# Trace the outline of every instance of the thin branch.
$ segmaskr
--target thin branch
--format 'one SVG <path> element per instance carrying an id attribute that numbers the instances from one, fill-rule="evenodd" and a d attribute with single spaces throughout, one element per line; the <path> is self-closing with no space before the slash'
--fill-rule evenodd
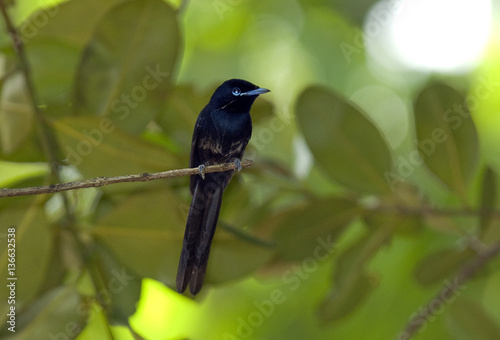
<path id="1" fill-rule="evenodd" d="M 112 177 L 99 177 L 81 181 L 55 184 L 44 186 L 21 188 L 4 188 L 0 189 L 0 197 L 10 197 L 53 193 L 84 188 L 100 187 L 112 184 L 130 182 L 145 182 L 162 179 L 199 174 L 199 168 L 186 168 L 184 169 L 176 169 L 162 172 L 137 174 Z M 206 166 L 204 170 L 205 173 L 220 172 L 231 170 L 236 170 L 236 163 L 224 163 L 216 165 Z M 253 166 L 253 161 L 249 160 L 244 160 L 240 163 L 242 168 L 247 168 Z"/>
<path id="2" fill-rule="evenodd" d="M 400 340 L 410 340 L 429 320 L 433 318 L 436 311 L 436 304 L 440 310 L 443 305 L 452 301 L 449 297 L 455 297 L 459 294 L 458 290 L 463 289 L 461 286 L 467 281 L 473 278 L 479 270 L 485 266 L 492 259 L 500 254 L 500 242 L 497 242 L 483 252 L 462 268 L 456 276 L 450 281 L 445 282 L 445 287 L 432 299 L 411 318 L 404 331 L 400 333 L 397 339 Z"/>

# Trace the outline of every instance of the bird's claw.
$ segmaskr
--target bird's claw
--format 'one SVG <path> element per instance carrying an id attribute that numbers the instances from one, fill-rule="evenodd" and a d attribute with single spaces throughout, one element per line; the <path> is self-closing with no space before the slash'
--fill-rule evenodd
<path id="1" fill-rule="evenodd" d="M 205 165 L 202 164 L 198 166 L 199 173 L 203 180 L 205 179 Z"/>
<path id="2" fill-rule="evenodd" d="M 234 165 L 235 163 L 236 171 L 239 173 L 242 169 L 241 160 L 238 158 L 234 158 L 233 161 Z"/>

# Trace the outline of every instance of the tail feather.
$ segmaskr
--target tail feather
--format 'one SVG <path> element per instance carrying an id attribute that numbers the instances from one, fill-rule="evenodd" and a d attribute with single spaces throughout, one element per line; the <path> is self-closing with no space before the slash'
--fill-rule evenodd
<path id="1" fill-rule="evenodd" d="M 199 204 L 200 194 L 200 185 L 196 184 L 193 191 L 193 199 L 190 208 L 186 225 L 183 244 L 178 268 L 176 281 L 177 291 L 180 293 L 184 292 L 190 280 L 192 274 L 197 242 L 199 237 L 200 227 L 204 212 L 204 204 Z"/>
<path id="2" fill-rule="evenodd" d="M 176 286 L 179 293 L 183 293 L 189 284 L 191 294 L 195 295 L 200 291 L 203 284 L 206 271 L 211 244 L 215 231 L 220 210 L 223 192 L 225 187 L 224 183 L 216 183 L 219 185 L 209 185 L 209 181 L 205 180 L 196 182 L 193 192 L 193 197 L 189 211 L 179 265 L 177 275 Z"/>
<path id="3" fill-rule="evenodd" d="M 223 188 L 218 187 L 210 195 L 205 208 L 198 242 L 196 248 L 195 257 L 192 270 L 192 274 L 189 285 L 191 294 L 196 295 L 201 290 L 206 272 L 211 245 L 214 235 L 217 223 L 221 205 L 223 190 Z"/>

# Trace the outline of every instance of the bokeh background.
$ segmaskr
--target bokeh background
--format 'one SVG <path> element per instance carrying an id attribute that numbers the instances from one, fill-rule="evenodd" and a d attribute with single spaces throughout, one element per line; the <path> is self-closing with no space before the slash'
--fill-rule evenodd
<path id="1" fill-rule="evenodd" d="M 0 289 L 2 339 L 500 339 L 500 231 L 497 175 L 500 170 L 500 2 L 496 0 L 303 1 L 193 0 L 19 0 L 2 2 L 5 9 L 0 36 L 0 187 L 14 188 L 109 176 L 168 170 L 187 167 L 194 121 L 216 87 L 228 78 L 243 78 L 273 91 L 258 98 L 252 110 L 254 132 L 245 156 L 256 164 L 235 177 L 226 191 L 204 288 L 197 297 L 175 293 L 175 276 L 190 199 L 187 177 L 144 183 L 126 183 L 65 193 L 0 199 L 0 281 L 7 285 L 7 228 L 16 228 L 16 334 L 8 331 L 8 289 Z M 6 14 L 13 22 L 27 58 L 20 58 L 5 24 Z"/>

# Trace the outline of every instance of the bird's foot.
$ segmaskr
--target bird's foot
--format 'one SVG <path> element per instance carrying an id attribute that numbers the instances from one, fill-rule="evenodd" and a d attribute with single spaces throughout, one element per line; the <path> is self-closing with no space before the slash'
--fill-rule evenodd
<path id="1" fill-rule="evenodd" d="M 205 179 L 205 166 L 206 165 L 202 164 L 198 166 L 199 173 L 203 180 Z"/>
<path id="2" fill-rule="evenodd" d="M 241 160 L 238 158 L 234 158 L 233 161 L 234 165 L 235 163 L 236 171 L 239 173 L 242 169 Z"/>

